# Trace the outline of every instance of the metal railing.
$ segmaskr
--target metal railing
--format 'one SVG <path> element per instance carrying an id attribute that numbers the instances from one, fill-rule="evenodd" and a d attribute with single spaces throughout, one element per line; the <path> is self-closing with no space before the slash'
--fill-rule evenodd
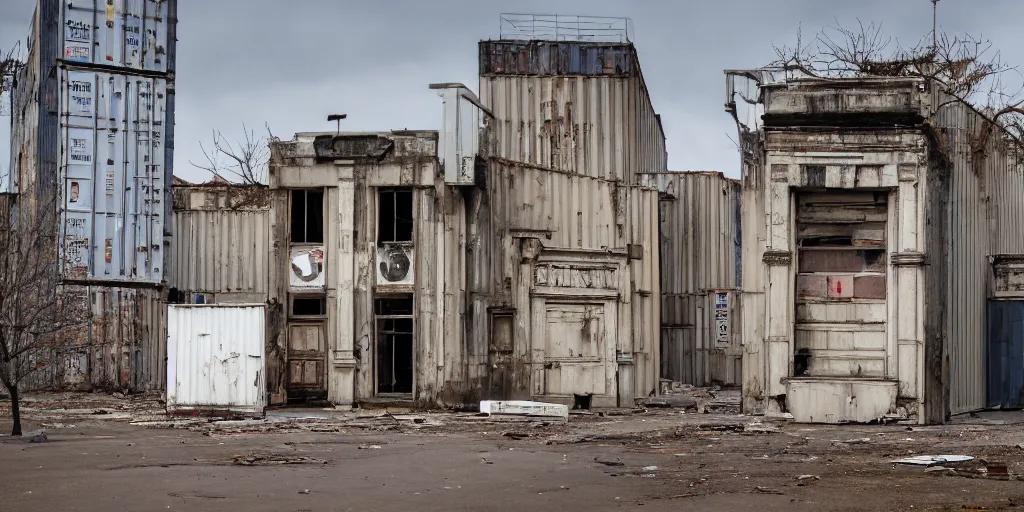
<path id="1" fill-rule="evenodd" d="M 604 42 L 618 42 L 623 43 L 632 41 L 632 22 L 631 18 L 566 15 L 502 13 L 500 17 L 500 39 L 531 40 L 579 41 Z"/>

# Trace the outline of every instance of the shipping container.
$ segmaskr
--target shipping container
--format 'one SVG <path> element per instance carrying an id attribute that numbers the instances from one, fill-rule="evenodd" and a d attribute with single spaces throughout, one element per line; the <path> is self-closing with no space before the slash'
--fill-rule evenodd
<path id="1" fill-rule="evenodd" d="M 206 409 L 262 414 L 266 402 L 265 387 L 265 318 L 264 305 L 238 304 L 234 305 L 172 305 L 168 306 L 167 411 Z"/>
<path id="2" fill-rule="evenodd" d="M 77 2 L 61 2 L 60 39 L 61 59 L 70 63 L 100 65 L 139 71 L 162 73 L 173 70 L 173 60 L 169 58 L 169 46 L 172 9 L 170 0 L 88 0 Z"/>
<path id="3" fill-rule="evenodd" d="M 64 183 L 60 193 L 62 208 L 63 274 L 66 279 L 84 279 L 159 283 L 163 277 L 163 234 L 165 187 L 165 150 L 164 131 L 167 124 L 167 84 L 164 79 L 114 74 L 100 71 L 63 69 L 61 73 L 61 143 L 60 168 Z"/>

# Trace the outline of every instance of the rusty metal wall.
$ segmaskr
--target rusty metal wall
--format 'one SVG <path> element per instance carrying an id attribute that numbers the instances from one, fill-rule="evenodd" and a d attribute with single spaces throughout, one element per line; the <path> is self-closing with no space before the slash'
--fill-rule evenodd
<path id="1" fill-rule="evenodd" d="M 734 362 L 725 359 L 739 359 L 738 340 L 734 351 L 715 347 L 710 320 L 709 298 L 715 290 L 729 290 L 737 288 L 737 268 L 740 237 L 737 207 L 741 191 L 739 182 L 716 172 L 669 172 L 650 176 L 662 194 L 660 205 L 661 241 L 661 309 L 662 343 L 661 377 L 696 385 L 718 382 L 738 385 Z"/>
<path id="2" fill-rule="evenodd" d="M 549 169 L 598 178 L 636 183 L 636 173 L 665 171 L 667 164 L 664 136 L 659 118 L 653 108 L 642 77 L 525 76 L 481 75 L 480 80 L 480 98 L 496 116 L 489 122 L 490 142 L 487 151 L 493 156 Z"/>
<path id="3" fill-rule="evenodd" d="M 119 390 L 125 392 L 163 390 L 166 383 L 166 304 L 160 290 L 148 288 L 129 288 L 69 286 L 62 289 L 65 300 L 74 301 L 89 311 L 87 324 L 61 334 L 69 340 L 51 353 L 40 353 L 38 358 L 42 364 L 40 370 L 31 375 L 25 382 L 26 389 Z"/>
<path id="4" fill-rule="evenodd" d="M 173 234 L 171 242 L 172 266 L 169 270 L 168 285 L 187 293 L 250 294 L 267 295 L 270 267 L 270 249 L 269 210 L 175 210 L 173 220 Z"/>

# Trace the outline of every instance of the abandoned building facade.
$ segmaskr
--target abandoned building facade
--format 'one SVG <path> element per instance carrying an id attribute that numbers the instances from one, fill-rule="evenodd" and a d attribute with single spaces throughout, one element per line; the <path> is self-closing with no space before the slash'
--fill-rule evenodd
<path id="1" fill-rule="evenodd" d="M 529 399 L 571 403 L 576 395 L 590 395 L 595 406 L 629 405 L 657 388 L 659 363 L 658 190 L 641 185 L 641 172 L 665 170 L 665 148 L 660 123 L 650 104 L 633 45 L 501 40 L 480 42 L 480 98 L 459 84 L 438 84 L 445 108 L 445 130 L 374 133 L 298 133 L 292 141 L 273 142 L 270 169 L 271 217 L 270 302 L 282 304 L 280 329 L 269 335 L 268 383 L 274 402 L 319 396 L 339 405 L 398 399 L 445 405 L 469 404 L 482 398 Z"/>
<path id="2" fill-rule="evenodd" d="M 954 101 L 923 77 L 868 77 L 822 80 L 769 70 L 729 71 L 727 109 L 737 120 L 742 169 L 740 181 L 715 172 L 668 172 L 664 130 L 650 100 L 635 48 L 625 32 L 602 42 L 519 32 L 478 43 L 479 92 L 457 83 L 432 84 L 444 114 L 441 129 L 365 132 L 317 131 L 269 141 L 268 184 L 188 183 L 172 177 L 175 2 L 145 0 L 138 11 L 40 1 L 25 65 L 13 90 L 12 176 L 2 184 L 6 202 L 27 211 L 51 207 L 57 212 L 61 290 L 88 311 L 89 322 L 74 333 L 77 342 L 48 355 L 29 387 L 116 388 L 129 391 L 161 390 L 188 407 L 231 406 L 235 396 L 258 397 L 249 408 L 323 400 L 344 408 L 381 402 L 463 407 L 487 398 L 587 404 L 597 407 L 630 407 L 671 383 L 741 386 L 745 413 L 789 414 L 803 422 L 867 422 L 889 417 L 933 424 L 984 407 L 1024 405 L 1024 365 L 1009 366 L 1024 349 L 1024 223 L 1024 185 L 1018 142 L 962 101 Z M 245 379 L 218 366 L 226 394 L 192 393 L 207 370 L 232 359 L 245 361 Z M 209 336 L 229 336 L 231 322 L 245 322 L 245 349 L 207 354 Z M 155 35 L 141 42 L 131 36 L 138 29 Z M 114 44 L 117 29 L 130 37 Z"/>
<path id="3" fill-rule="evenodd" d="M 887 417 L 910 418 L 922 423 L 943 423 L 953 414 L 984 408 L 994 395 L 986 390 L 986 378 L 998 373 L 998 365 L 986 365 L 986 303 L 1001 298 L 1017 275 L 997 256 L 1024 252 L 1021 217 L 1024 188 L 1016 145 L 971 107 L 945 96 L 939 87 L 923 78 L 870 77 L 829 80 L 796 77 L 776 78 L 777 71 L 727 72 L 730 112 L 738 119 L 742 156 L 742 281 L 743 405 L 746 412 L 790 413 L 798 422 L 865 422 Z"/>

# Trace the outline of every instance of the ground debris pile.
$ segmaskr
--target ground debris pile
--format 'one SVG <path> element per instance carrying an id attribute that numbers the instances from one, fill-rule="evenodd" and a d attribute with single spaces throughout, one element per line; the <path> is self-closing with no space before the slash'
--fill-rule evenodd
<path id="1" fill-rule="evenodd" d="M 310 457 L 293 455 L 273 454 L 237 454 L 232 457 L 232 465 L 249 466 L 287 465 L 291 464 L 328 464 L 326 460 Z"/>
<path id="2" fill-rule="evenodd" d="M 665 382 L 660 396 L 650 397 L 643 401 L 643 406 L 650 408 L 676 408 L 699 414 L 711 413 L 716 414 L 738 414 L 741 409 L 741 394 L 739 389 L 724 389 L 718 386 L 708 387 L 698 387 L 677 382 Z"/>

